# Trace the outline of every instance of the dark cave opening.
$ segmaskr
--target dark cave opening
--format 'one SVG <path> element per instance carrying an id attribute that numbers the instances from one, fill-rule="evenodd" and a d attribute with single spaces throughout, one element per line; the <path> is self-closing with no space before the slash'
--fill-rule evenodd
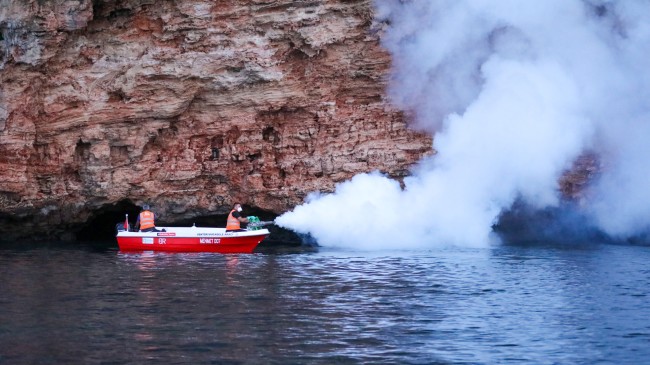
<path id="1" fill-rule="evenodd" d="M 98 209 L 76 232 L 76 239 L 79 241 L 107 241 L 115 239 L 116 231 L 116 224 L 125 222 L 125 215 L 128 214 L 130 224 L 133 225 L 140 211 L 140 207 L 135 205 L 129 200 L 123 200 L 111 205 L 106 205 Z"/>
<path id="2" fill-rule="evenodd" d="M 115 204 L 106 205 L 98 209 L 85 223 L 81 224 L 76 233 L 76 240 L 83 242 L 102 242 L 115 241 L 116 225 L 124 222 L 127 214 L 129 218 L 129 224 L 133 227 L 141 208 L 128 200 L 122 200 Z M 159 226 L 189 226 L 193 224 L 204 227 L 225 227 L 228 214 L 216 214 L 199 216 L 192 218 L 173 221 L 168 220 L 163 217 L 155 223 Z M 266 227 L 271 233 L 269 237 L 262 242 L 264 246 L 302 246 L 304 239 L 295 232 L 272 225 Z M 259 217 L 263 221 L 273 221 L 278 215 L 271 212 L 244 205 L 244 215 L 249 216 L 253 215 Z"/>

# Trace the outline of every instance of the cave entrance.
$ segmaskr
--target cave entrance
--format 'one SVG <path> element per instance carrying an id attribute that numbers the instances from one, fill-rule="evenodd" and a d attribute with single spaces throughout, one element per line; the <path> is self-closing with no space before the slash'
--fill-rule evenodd
<path id="1" fill-rule="evenodd" d="M 126 199 L 116 203 L 103 206 L 97 209 L 87 221 L 79 226 L 76 231 L 76 240 L 83 242 L 111 242 L 116 244 L 116 224 L 125 222 L 125 214 L 129 214 L 129 223 L 133 227 L 141 208 Z M 206 215 L 174 221 L 168 221 L 161 217 L 160 221 L 156 221 L 157 226 L 190 226 L 194 224 L 201 227 L 225 227 L 228 214 L 215 214 L 213 215 Z M 272 235 L 264 241 L 264 246 L 299 246 L 303 244 L 303 238 L 291 231 L 272 225 L 267 227 Z M 272 221 L 278 216 L 271 212 L 244 205 L 244 215 L 256 215 L 263 221 Z"/>
<path id="2" fill-rule="evenodd" d="M 76 239 L 79 241 L 115 241 L 116 231 L 116 224 L 125 222 L 125 214 L 129 215 L 130 224 L 133 225 L 141 209 L 129 200 L 123 200 L 113 204 L 103 206 L 97 209 L 93 215 L 79 228 L 76 234 Z"/>

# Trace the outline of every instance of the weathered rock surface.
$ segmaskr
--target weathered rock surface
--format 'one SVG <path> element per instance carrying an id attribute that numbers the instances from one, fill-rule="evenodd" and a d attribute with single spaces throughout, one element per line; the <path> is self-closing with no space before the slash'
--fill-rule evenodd
<path id="1" fill-rule="evenodd" d="M 9 238 L 45 232 L 57 237 L 93 217 L 94 212 L 127 200 L 136 204 L 149 200 L 168 221 L 224 213 L 235 199 L 255 208 L 280 213 L 299 203 L 312 191 L 331 191 L 335 184 L 361 172 L 379 170 L 397 179 L 406 175 L 408 167 L 431 152 L 432 137 L 409 130 L 403 114 L 389 104 L 384 95 L 391 58 L 379 44 L 381 30 L 373 24 L 371 0 L 294 1 L 104 0 L 0 0 L 0 230 Z"/>
<path id="2" fill-rule="evenodd" d="M 561 193 L 565 199 L 579 204 L 586 199 L 585 195 L 588 191 L 588 187 L 589 183 L 595 180 L 603 170 L 599 156 L 591 152 L 585 152 L 574 161 L 573 165 L 560 179 L 559 184 Z"/>

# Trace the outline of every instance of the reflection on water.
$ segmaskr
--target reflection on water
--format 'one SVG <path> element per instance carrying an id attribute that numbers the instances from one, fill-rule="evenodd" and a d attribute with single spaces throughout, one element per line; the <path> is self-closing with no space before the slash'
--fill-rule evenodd
<path id="1" fill-rule="evenodd" d="M 140 363 L 147 360 L 165 363 L 468 363 L 501 364 L 641 363 L 650 358 L 649 249 L 642 247 L 596 246 L 583 248 L 501 247 L 489 249 L 444 249 L 408 253 L 398 252 L 365 253 L 334 251 L 280 253 L 272 251 L 250 255 L 139 253 L 124 254 L 113 250 L 88 250 L 53 247 L 27 250 L 0 249 L 0 364 L 47 363 Z"/>

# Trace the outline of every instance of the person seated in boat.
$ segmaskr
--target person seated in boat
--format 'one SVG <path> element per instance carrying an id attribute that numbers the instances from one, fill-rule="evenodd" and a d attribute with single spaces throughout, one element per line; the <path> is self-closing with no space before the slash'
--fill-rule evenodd
<path id="1" fill-rule="evenodd" d="M 228 216 L 227 221 L 226 232 L 240 232 L 246 230 L 241 228 L 241 223 L 248 223 L 248 219 L 240 214 L 242 210 L 241 204 L 235 203 L 233 207 Z"/>
<path id="2" fill-rule="evenodd" d="M 139 227 L 140 232 L 162 232 L 155 227 L 155 214 L 150 211 L 150 207 L 147 203 L 142 206 L 142 212 L 138 216 L 136 223 L 136 227 L 140 226 Z"/>

